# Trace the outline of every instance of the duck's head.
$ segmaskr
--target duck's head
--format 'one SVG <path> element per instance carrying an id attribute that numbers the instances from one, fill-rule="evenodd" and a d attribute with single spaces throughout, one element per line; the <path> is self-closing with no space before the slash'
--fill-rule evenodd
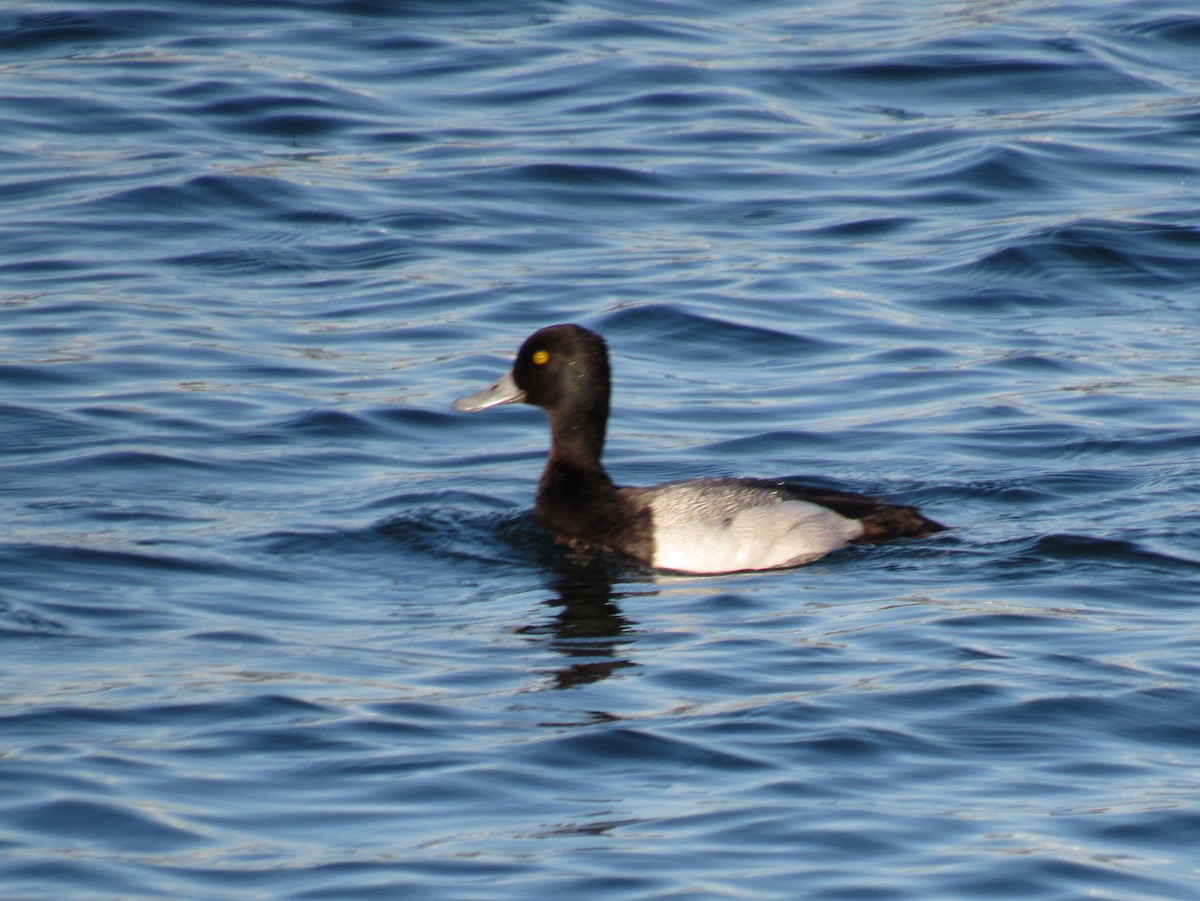
<path id="1" fill-rule="evenodd" d="M 547 410 L 553 416 L 598 418 L 602 424 L 607 419 L 610 388 L 610 370 L 605 342 L 598 334 L 574 323 L 544 327 L 525 340 L 510 371 L 491 387 L 456 400 L 453 408 L 462 412 L 475 412 L 508 403 L 526 402 Z"/>

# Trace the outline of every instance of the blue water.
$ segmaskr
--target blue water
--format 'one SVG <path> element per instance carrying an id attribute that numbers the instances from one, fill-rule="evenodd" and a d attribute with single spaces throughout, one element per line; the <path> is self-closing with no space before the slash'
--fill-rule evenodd
<path id="1" fill-rule="evenodd" d="M 714 2 L 294 2 L 14 3 L 0 13 L 0 895 L 15 899 L 871 899 L 1182 899 L 1200 898 L 1200 12 L 1191 0 L 1070 3 Z M 542 413 L 529 407 L 456 415 L 449 402 L 497 378 L 529 331 L 578 320 L 609 338 L 616 388 L 607 462 L 624 484 L 706 475 L 792 476 L 917 504 L 953 529 L 925 541 L 851 550 L 793 571 L 700 578 L 667 577 L 564 558 L 530 518 L 547 440 Z"/>

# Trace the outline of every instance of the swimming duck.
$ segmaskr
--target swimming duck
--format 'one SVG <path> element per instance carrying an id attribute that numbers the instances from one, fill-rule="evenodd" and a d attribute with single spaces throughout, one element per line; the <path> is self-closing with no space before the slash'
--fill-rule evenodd
<path id="1" fill-rule="evenodd" d="M 646 487 L 618 487 L 601 465 L 610 401 L 610 369 L 606 344 L 597 333 L 573 323 L 543 327 L 524 341 L 511 370 L 492 386 L 454 401 L 456 411 L 475 412 L 519 401 L 543 408 L 549 416 L 552 443 L 536 496 L 535 515 L 561 543 L 576 548 L 621 555 L 659 570 L 701 574 L 777 569 L 809 563 L 847 544 L 929 535 L 945 528 L 914 509 L 863 495 L 782 481 L 748 478 L 700 478 Z"/>

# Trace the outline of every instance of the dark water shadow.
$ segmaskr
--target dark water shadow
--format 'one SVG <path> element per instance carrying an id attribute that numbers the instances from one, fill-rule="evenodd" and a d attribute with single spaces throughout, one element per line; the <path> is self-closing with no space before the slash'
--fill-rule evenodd
<path id="1" fill-rule="evenodd" d="M 474 574 L 507 581 L 513 574 L 532 570 L 553 594 L 542 602 L 551 612 L 533 622 L 515 627 L 513 631 L 563 656 L 563 666 L 547 671 L 555 688 L 573 688 L 602 680 L 635 664 L 629 657 L 629 647 L 637 640 L 638 626 L 620 608 L 621 599 L 657 593 L 650 571 L 609 555 L 572 551 L 558 545 L 530 511 L 496 510 L 485 512 L 466 510 L 468 506 L 479 507 L 478 497 L 442 494 L 435 498 L 405 497 L 409 508 L 382 521 L 367 531 L 383 538 L 388 547 L 402 549 L 410 555 L 410 567 L 471 567 Z"/>
<path id="2" fill-rule="evenodd" d="M 555 549 L 552 565 L 554 572 L 550 585 L 557 595 L 543 602 L 555 612 L 543 621 L 518 628 L 516 633 L 545 641 L 547 647 L 563 656 L 564 665 L 549 672 L 555 689 L 569 689 L 601 681 L 623 670 L 637 666 L 630 656 L 630 649 L 639 634 L 637 623 L 622 611 L 619 601 L 624 598 L 657 593 L 650 591 L 614 590 L 614 583 L 636 580 L 639 573 L 624 562 L 596 555 L 579 555 Z"/>

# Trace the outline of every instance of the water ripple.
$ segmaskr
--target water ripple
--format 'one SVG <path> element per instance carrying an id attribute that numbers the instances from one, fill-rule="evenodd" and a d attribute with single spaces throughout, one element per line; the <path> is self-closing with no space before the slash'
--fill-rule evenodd
<path id="1" fill-rule="evenodd" d="M 19 897 L 526 899 L 532 892 L 581 899 L 708 897 L 936 899 L 982 896 L 1194 898 L 1200 669 L 1197 665 L 1196 264 L 1197 13 L 1186 3 L 948 5 L 898 17 L 893 4 L 677 3 L 294 2 L 213 6 L 165 2 L 52 10 L 24 1 L 0 11 L 0 111 L 6 121 L 0 225 L 0 595 L 3 882 Z M 468 418 L 449 404 L 497 378 L 534 327 L 582 321 L 609 339 L 616 386 L 605 460 L 622 484 L 709 475 L 787 476 L 921 504 L 953 528 L 934 540 L 855 548 L 791 572 L 676 578 L 557 548 L 531 514 L 549 437 L 542 412 L 515 406 Z"/>

